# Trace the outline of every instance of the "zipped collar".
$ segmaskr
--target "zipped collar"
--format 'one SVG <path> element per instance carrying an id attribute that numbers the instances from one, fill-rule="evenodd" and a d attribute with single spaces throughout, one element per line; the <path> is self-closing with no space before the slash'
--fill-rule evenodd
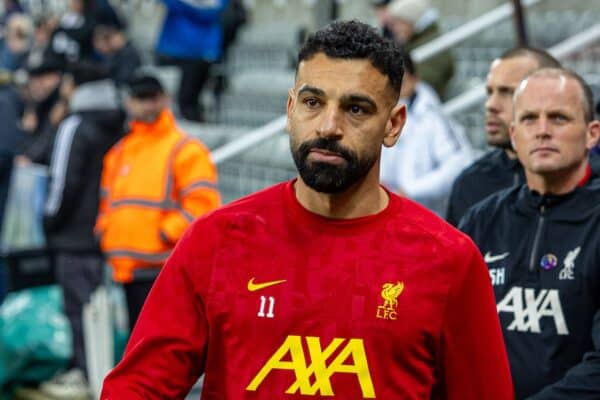
<path id="1" fill-rule="evenodd" d="M 569 221 L 579 221 L 586 218 L 600 207 L 600 180 L 590 180 L 591 172 L 589 165 L 585 176 L 575 189 L 568 193 L 558 195 L 551 193 L 541 194 L 534 190 L 530 190 L 526 184 L 522 185 L 519 189 L 515 206 L 519 211 L 527 215 L 538 214 L 543 207 L 545 211 L 545 215 L 554 220 Z"/>

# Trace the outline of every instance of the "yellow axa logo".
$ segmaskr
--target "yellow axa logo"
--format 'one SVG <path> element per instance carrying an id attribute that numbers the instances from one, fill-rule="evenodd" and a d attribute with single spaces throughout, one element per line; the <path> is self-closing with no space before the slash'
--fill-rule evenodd
<path id="1" fill-rule="evenodd" d="M 363 339 L 354 339 L 334 338 L 323 350 L 319 337 L 308 336 L 304 338 L 309 358 L 305 354 L 301 336 L 289 335 L 284 342 L 264 365 L 247 387 L 247 391 L 256 391 L 270 373 L 274 370 L 286 370 L 293 371 L 296 379 L 285 393 L 292 394 L 330 396 L 335 396 L 330 379 L 334 373 L 342 373 L 355 374 L 364 398 L 375 398 L 375 392 L 368 365 Z M 335 353 L 338 355 L 328 364 L 328 359 Z M 307 365 L 307 359 L 311 361 Z"/>
<path id="2" fill-rule="evenodd" d="M 393 320 L 397 320 L 397 314 L 396 310 L 398 302 L 397 299 L 404 290 L 404 283 L 399 281 L 395 284 L 391 283 L 386 283 L 384 284 L 381 292 L 381 296 L 384 301 L 384 305 L 378 306 L 376 316 L 378 318 Z"/>

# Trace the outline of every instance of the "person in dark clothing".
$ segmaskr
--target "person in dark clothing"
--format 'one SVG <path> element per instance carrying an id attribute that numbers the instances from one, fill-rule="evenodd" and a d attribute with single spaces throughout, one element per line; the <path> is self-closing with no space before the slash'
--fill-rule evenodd
<path id="1" fill-rule="evenodd" d="M 23 135 L 23 142 L 19 152 L 19 162 L 32 162 L 49 166 L 53 142 L 56 128 L 66 113 L 65 99 L 60 97 L 60 86 L 62 79 L 63 67 L 58 60 L 46 59 L 38 65 L 30 66 L 28 70 L 28 81 L 26 85 L 24 97 L 25 103 L 22 111 L 21 124 Z"/>
<path id="2" fill-rule="evenodd" d="M 21 147 L 23 139 L 23 135 L 19 128 L 20 115 L 22 114 L 23 104 L 21 96 L 14 85 L 7 84 L 0 87 L 0 121 L 3 121 L 0 125 L 0 233 L 1 231 L 5 205 L 9 187 L 14 157 L 17 153 L 17 149 Z"/>
<path id="3" fill-rule="evenodd" d="M 226 5 L 227 0 L 216 0 L 209 2 L 204 2 L 180 0 L 162 0 L 166 7 L 166 15 L 158 41 L 156 50 L 160 64 L 173 64 L 179 66 L 181 70 L 181 77 L 177 100 L 180 114 L 186 119 L 194 121 L 203 121 L 204 117 L 202 109 L 199 103 L 199 96 L 208 78 L 211 64 L 221 59 L 223 48 L 223 28 L 221 24 L 221 16 Z"/>
<path id="4" fill-rule="evenodd" d="M 53 34 L 46 52 L 44 56 L 49 56 L 59 58 L 64 62 L 71 63 L 84 59 L 90 59 L 93 55 L 93 47 L 92 40 L 95 23 L 94 10 L 94 0 L 69 0 L 69 7 L 67 11 L 60 20 L 57 28 Z"/>
<path id="5" fill-rule="evenodd" d="M 516 184 L 524 183 L 524 175 L 521 166 L 511 145 L 509 134 L 509 126 L 512 119 L 512 95 L 519 82 L 530 73 L 542 67 L 559 67 L 560 63 L 549 54 L 542 50 L 530 48 L 517 48 L 508 51 L 492 62 L 486 81 L 487 99 L 485 106 L 486 112 L 486 132 L 488 145 L 495 149 L 476 161 L 461 173 L 454 182 L 448 203 L 446 218 L 449 223 L 456 226 L 460 219 L 471 206 L 493 193 Z"/>
<path id="6" fill-rule="evenodd" d="M 63 82 L 63 92 L 69 100 L 70 115 L 59 125 L 54 143 L 50 167 L 50 185 L 45 207 L 44 226 L 49 247 L 55 251 L 56 278 L 63 289 L 65 312 L 72 325 L 74 353 L 73 368 L 63 376 L 42 385 L 42 391 L 57 398 L 70 398 L 64 390 L 74 390 L 73 377 L 79 377 L 78 394 L 83 395 L 88 391 L 83 375 L 86 367 L 82 326 L 82 308 L 98 285 L 102 283 L 104 262 L 93 229 L 98 211 L 100 180 L 104 155 L 124 132 L 125 114 L 119 102 L 118 90 L 104 70 L 94 64 L 84 62 L 75 65 L 69 78 Z M 68 380 L 70 385 L 62 384 Z"/>
<path id="7" fill-rule="evenodd" d="M 482 253 L 487 264 L 494 289 L 513 377 L 517 400 L 571 400 L 600 398 L 600 254 L 600 238 L 597 229 L 600 224 L 600 180 L 593 179 L 587 155 L 600 139 L 600 122 L 593 119 L 591 92 L 583 80 L 574 73 L 561 69 L 542 69 L 532 74 L 519 85 L 515 94 L 513 124 L 510 131 L 513 146 L 525 170 L 526 184 L 496 193 L 469 210 L 460 223 L 460 229 L 472 237 Z"/>
<path id="8" fill-rule="evenodd" d="M 124 87 L 132 78 L 135 72 L 142 64 L 141 58 L 137 50 L 127 37 L 126 30 L 126 25 L 114 10 L 108 9 L 98 15 L 97 24 L 94 30 L 94 48 L 102 58 L 101 62 L 105 65 L 109 72 L 110 78 L 114 80 L 118 87 Z"/>

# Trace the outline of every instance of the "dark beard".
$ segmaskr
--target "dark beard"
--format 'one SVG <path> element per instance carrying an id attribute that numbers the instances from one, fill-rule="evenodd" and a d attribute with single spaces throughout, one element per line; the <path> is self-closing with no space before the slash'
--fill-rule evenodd
<path id="1" fill-rule="evenodd" d="M 359 158 L 357 154 L 341 146 L 337 140 L 319 138 L 314 140 L 308 141 L 295 148 L 292 142 L 291 146 L 293 158 L 299 173 L 302 179 L 306 184 L 317 192 L 326 193 L 342 193 L 367 175 L 377 160 L 377 154 L 361 159 Z M 321 149 L 337 153 L 343 158 L 346 162 L 341 165 L 337 165 L 323 162 L 311 162 L 307 161 L 307 157 L 312 149 Z"/>

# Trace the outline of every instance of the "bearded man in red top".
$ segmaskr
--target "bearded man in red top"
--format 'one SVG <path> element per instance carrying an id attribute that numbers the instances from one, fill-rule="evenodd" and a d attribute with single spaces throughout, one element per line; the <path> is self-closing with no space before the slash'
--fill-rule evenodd
<path id="1" fill-rule="evenodd" d="M 130 340 L 124 359 L 105 380 L 101 399 L 182 399 L 203 372 L 205 376 L 202 400 L 335 398 L 340 399 L 385 399 L 512 400 L 513 390 L 488 272 L 476 248 L 468 238 L 419 205 L 390 193 L 379 184 L 379 160 L 382 146 L 392 146 L 397 141 L 406 117 L 405 106 L 397 104 L 403 72 L 399 48 L 360 22 L 336 22 L 310 36 L 299 55 L 295 85 L 289 92 L 287 107 L 291 149 L 300 177 L 236 201 L 197 221 L 182 238 L 153 287 Z"/>

